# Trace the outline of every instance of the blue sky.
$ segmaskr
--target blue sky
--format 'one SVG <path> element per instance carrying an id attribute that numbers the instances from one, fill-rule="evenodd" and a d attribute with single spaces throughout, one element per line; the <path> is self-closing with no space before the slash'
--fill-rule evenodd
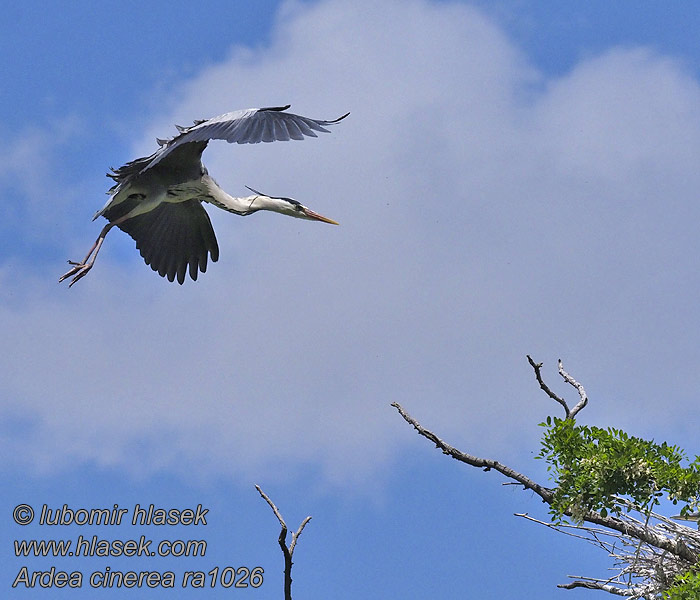
<path id="1" fill-rule="evenodd" d="M 77 570 L 86 576 L 81 590 L 11 590 L 12 598 L 93 598 L 88 574 L 101 570 L 189 571 L 262 566 L 266 579 L 258 590 L 210 589 L 206 597 L 280 598 L 282 564 L 276 520 L 253 486 L 261 484 L 293 527 L 312 514 L 295 552 L 295 598 L 476 597 L 562 598 L 567 574 L 601 576 L 609 564 L 599 551 L 512 516 L 515 511 L 545 517 L 544 505 L 493 474 L 467 468 L 444 457 L 405 425 L 389 404 L 397 400 L 418 420 L 464 451 L 501 460 L 543 482 L 546 476 L 537 460 L 539 421 L 559 411 L 538 390 L 524 355 L 544 362 L 547 381 L 572 397 L 556 378 L 556 358 L 587 387 L 591 401 L 580 420 L 678 444 L 696 453 L 699 290 L 697 239 L 700 135 L 700 54 L 695 40 L 700 18 L 693 2 L 464 2 L 334 0 L 314 2 L 121 3 L 74 3 L 59 8 L 40 2 L 11 6 L 0 36 L 2 68 L 0 178 L 5 197 L 0 210 L 0 349 L 0 448 L 2 452 L 2 582 L 6 595 L 19 568 Z M 341 223 L 333 227 L 263 213 L 244 219 L 210 210 L 222 256 L 197 283 L 169 284 L 145 266 L 126 234 L 111 232 L 92 272 L 71 289 L 57 283 L 68 258 L 82 258 L 100 229 L 90 216 L 105 202 L 106 169 L 150 152 L 179 125 L 239 108 L 288 104 L 305 116 L 329 120 L 351 110 L 351 116 L 318 140 L 246 147 L 211 144 L 203 158 L 213 176 L 233 195 L 245 195 L 244 185 L 296 199 Z M 11 521 L 12 508 L 21 503 L 55 508 L 156 507 L 209 509 L 206 527 L 20 527 Z M 206 539 L 206 557 L 17 559 L 11 546 L 14 539 L 76 539 L 78 535 L 118 539 Z M 200 590 L 104 590 L 104 597 L 202 597 Z"/>

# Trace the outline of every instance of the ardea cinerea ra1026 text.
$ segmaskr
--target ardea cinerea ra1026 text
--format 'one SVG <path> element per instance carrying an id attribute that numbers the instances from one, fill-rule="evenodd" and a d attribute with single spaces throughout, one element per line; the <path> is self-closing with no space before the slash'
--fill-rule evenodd
<path id="1" fill-rule="evenodd" d="M 239 144 L 293 140 L 301 140 L 306 136 L 317 137 L 316 132 L 328 132 L 325 126 L 334 124 L 345 118 L 349 113 L 331 121 L 317 120 L 286 112 L 287 107 L 256 108 L 235 111 L 207 120 L 195 121 L 191 127 L 177 127 L 179 134 L 168 140 L 157 140 L 161 147 L 150 156 L 134 160 L 107 174 L 117 183 L 108 191 L 110 198 L 103 208 L 96 213 L 93 220 L 102 215 L 109 221 L 82 262 L 68 261 L 73 267 L 58 280 L 72 278 L 70 287 L 89 272 L 108 232 L 115 225 L 131 236 L 145 261 L 155 271 L 172 282 L 176 278 L 182 285 L 188 270 L 191 279 L 196 280 L 199 272 L 206 272 L 208 254 L 214 263 L 219 255 L 217 240 L 208 215 L 201 203 L 206 202 L 243 217 L 263 209 L 299 218 L 338 224 L 290 198 L 267 196 L 249 188 L 253 195 L 239 198 L 230 196 L 215 182 L 201 162 L 202 153 L 211 139 L 220 139 Z"/>

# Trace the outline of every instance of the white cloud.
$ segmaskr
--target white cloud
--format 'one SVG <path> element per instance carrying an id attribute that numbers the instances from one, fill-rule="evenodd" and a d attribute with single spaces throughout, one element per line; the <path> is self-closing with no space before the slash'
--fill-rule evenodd
<path id="1" fill-rule="evenodd" d="M 534 423 L 555 410 L 538 392 L 524 358 L 526 352 L 553 365 L 560 354 L 571 372 L 589 386 L 592 421 L 640 428 L 678 425 L 657 400 L 671 385 L 674 397 L 689 401 L 693 383 L 673 375 L 678 353 L 693 367 L 700 358 L 689 327 L 698 324 L 695 225 L 697 221 L 698 85 L 677 63 L 644 49 L 616 50 L 584 61 L 563 78 L 547 81 L 494 23 L 472 8 L 447 3 L 330 1 L 314 4 L 288 3 L 282 10 L 269 48 L 233 49 L 229 58 L 172 91 L 172 110 L 158 116 L 136 151 L 146 153 L 177 124 L 242 107 L 293 103 L 293 110 L 317 118 L 333 118 L 350 109 L 352 116 L 316 141 L 244 147 L 213 144 L 204 156 L 211 173 L 233 194 L 245 193 L 243 185 L 294 197 L 341 222 L 339 229 L 265 214 L 243 219 L 211 211 L 221 248 L 221 258 L 199 282 L 179 288 L 159 280 L 130 249 L 131 263 L 116 266 L 111 248 L 130 246 L 124 235 L 111 233 L 93 273 L 69 291 L 30 281 L 21 299 L 0 306 L 0 328 L 11 333 L 2 344 L 7 411 L 35 421 L 35 435 L 10 447 L 36 468 L 95 461 L 143 473 L 161 469 L 233 476 L 321 468 L 331 484 L 357 482 L 385 468 L 411 435 L 388 404 L 395 400 L 456 443 L 484 453 L 535 439 Z"/>

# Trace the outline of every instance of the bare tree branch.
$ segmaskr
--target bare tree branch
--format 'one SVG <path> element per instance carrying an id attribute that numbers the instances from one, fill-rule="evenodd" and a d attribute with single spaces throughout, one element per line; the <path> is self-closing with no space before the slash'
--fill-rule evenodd
<path id="1" fill-rule="evenodd" d="M 419 434 L 433 442 L 443 453 L 448 455 L 455 459 L 475 467 L 483 468 L 486 471 L 493 469 L 514 480 L 518 483 L 538 494 L 545 502 L 550 503 L 553 497 L 552 490 L 539 484 L 513 469 L 494 460 L 481 458 L 462 452 L 451 446 L 442 440 L 433 433 L 422 426 L 412 417 L 406 412 L 400 404 L 395 402 L 390 405 L 395 407 L 407 423 L 413 426 Z"/>
<path id="2" fill-rule="evenodd" d="M 532 367 L 535 372 L 536 379 L 539 384 L 541 389 L 552 399 L 559 403 L 564 409 L 566 418 L 571 418 L 571 412 L 565 400 L 554 393 L 547 385 L 541 377 L 541 369 L 544 363 L 535 363 L 531 356 L 527 355 L 528 362 Z"/>
<path id="3" fill-rule="evenodd" d="M 568 383 L 577 389 L 580 397 L 580 400 L 567 415 L 567 418 L 573 419 L 577 413 L 587 405 L 588 401 L 587 395 L 583 386 L 567 373 L 564 369 L 560 358 L 558 361 L 558 370 L 563 379 Z"/>
<path id="4" fill-rule="evenodd" d="M 616 595 L 630 597 L 638 596 L 638 592 L 633 589 L 623 589 L 596 581 L 588 581 L 579 580 L 566 584 L 559 584 L 557 587 L 565 589 L 572 589 L 580 587 L 588 589 L 598 589 Z"/>
<path id="5" fill-rule="evenodd" d="M 312 516 L 307 516 L 302 522 L 297 531 L 292 533 L 292 540 L 288 548 L 286 544 L 286 538 L 288 530 L 287 526 L 281 514 L 276 506 L 258 485 L 254 485 L 261 496 L 269 505 L 280 523 L 281 529 L 278 541 L 283 553 L 285 563 L 284 574 L 284 588 L 285 600 L 291 600 L 291 586 L 292 582 L 291 573 L 293 563 L 292 558 L 297 540 L 307 523 L 311 520 Z"/>

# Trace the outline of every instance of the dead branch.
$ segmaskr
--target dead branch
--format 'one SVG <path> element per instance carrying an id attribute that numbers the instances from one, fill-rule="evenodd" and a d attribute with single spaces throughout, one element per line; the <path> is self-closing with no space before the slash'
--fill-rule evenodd
<path id="1" fill-rule="evenodd" d="M 534 369 L 536 378 L 542 390 L 552 399 L 559 403 L 564 408 L 565 412 L 566 418 L 570 418 L 570 410 L 565 400 L 554 393 L 547 385 L 541 377 L 541 369 L 544 363 L 535 363 L 531 356 L 527 355 L 528 362 L 532 367 Z"/>
<path id="2" fill-rule="evenodd" d="M 425 428 L 406 412 L 400 404 L 395 402 L 390 405 L 395 407 L 407 423 L 413 426 L 419 434 L 433 442 L 443 453 L 448 455 L 457 460 L 463 462 L 472 466 L 482 468 L 486 471 L 493 469 L 512 479 L 526 489 L 530 489 L 539 495 L 545 502 L 550 503 L 553 497 L 553 493 L 551 489 L 544 487 L 513 469 L 494 460 L 481 458 L 462 452 L 451 446 L 442 440 L 433 433 Z"/>
<path id="3" fill-rule="evenodd" d="M 597 581 L 588 581 L 578 580 L 567 584 L 559 584 L 557 587 L 565 589 L 572 589 L 580 587 L 588 589 L 598 589 L 616 595 L 630 597 L 639 597 L 634 589 L 623 589 Z"/>
<path id="4" fill-rule="evenodd" d="M 567 373 L 564 369 L 560 358 L 558 361 L 558 370 L 563 379 L 568 383 L 577 389 L 581 400 L 576 404 L 569 414 L 569 418 L 573 419 L 577 413 L 587 405 L 588 401 L 587 395 L 583 386 Z"/>
<path id="5" fill-rule="evenodd" d="M 565 418 L 569 419 L 573 419 L 579 411 L 583 409 L 588 403 L 588 398 L 585 390 L 582 384 L 575 380 L 569 373 L 564 370 L 561 359 L 558 360 L 558 371 L 564 381 L 577 389 L 580 399 L 573 409 L 570 409 L 566 400 L 554 393 L 544 381 L 541 375 L 541 369 L 544 363 L 535 363 L 531 356 L 527 355 L 528 362 L 534 370 L 536 379 L 542 390 L 552 399 L 561 404 L 565 411 Z"/>
<path id="6" fill-rule="evenodd" d="M 281 530 L 278 541 L 283 553 L 285 563 L 284 574 L 284 588 L 285 600 L 291 600 L 291 586 L 292 582 L 291 573 L 293 563 L 292 558 L 297 540 L 307 523 L 311 520 L 312 516 L 307 516 L 302 522 L 297 531 L 292 533 L 292 540 L 289 546 L 286 545 L 286 538 L 288 530 L 287 526 L 281 514 L 276 506 L 258 485 L 254 485 L 261 496 L 268 504 L 277 518 L 281 526 Z"/>

